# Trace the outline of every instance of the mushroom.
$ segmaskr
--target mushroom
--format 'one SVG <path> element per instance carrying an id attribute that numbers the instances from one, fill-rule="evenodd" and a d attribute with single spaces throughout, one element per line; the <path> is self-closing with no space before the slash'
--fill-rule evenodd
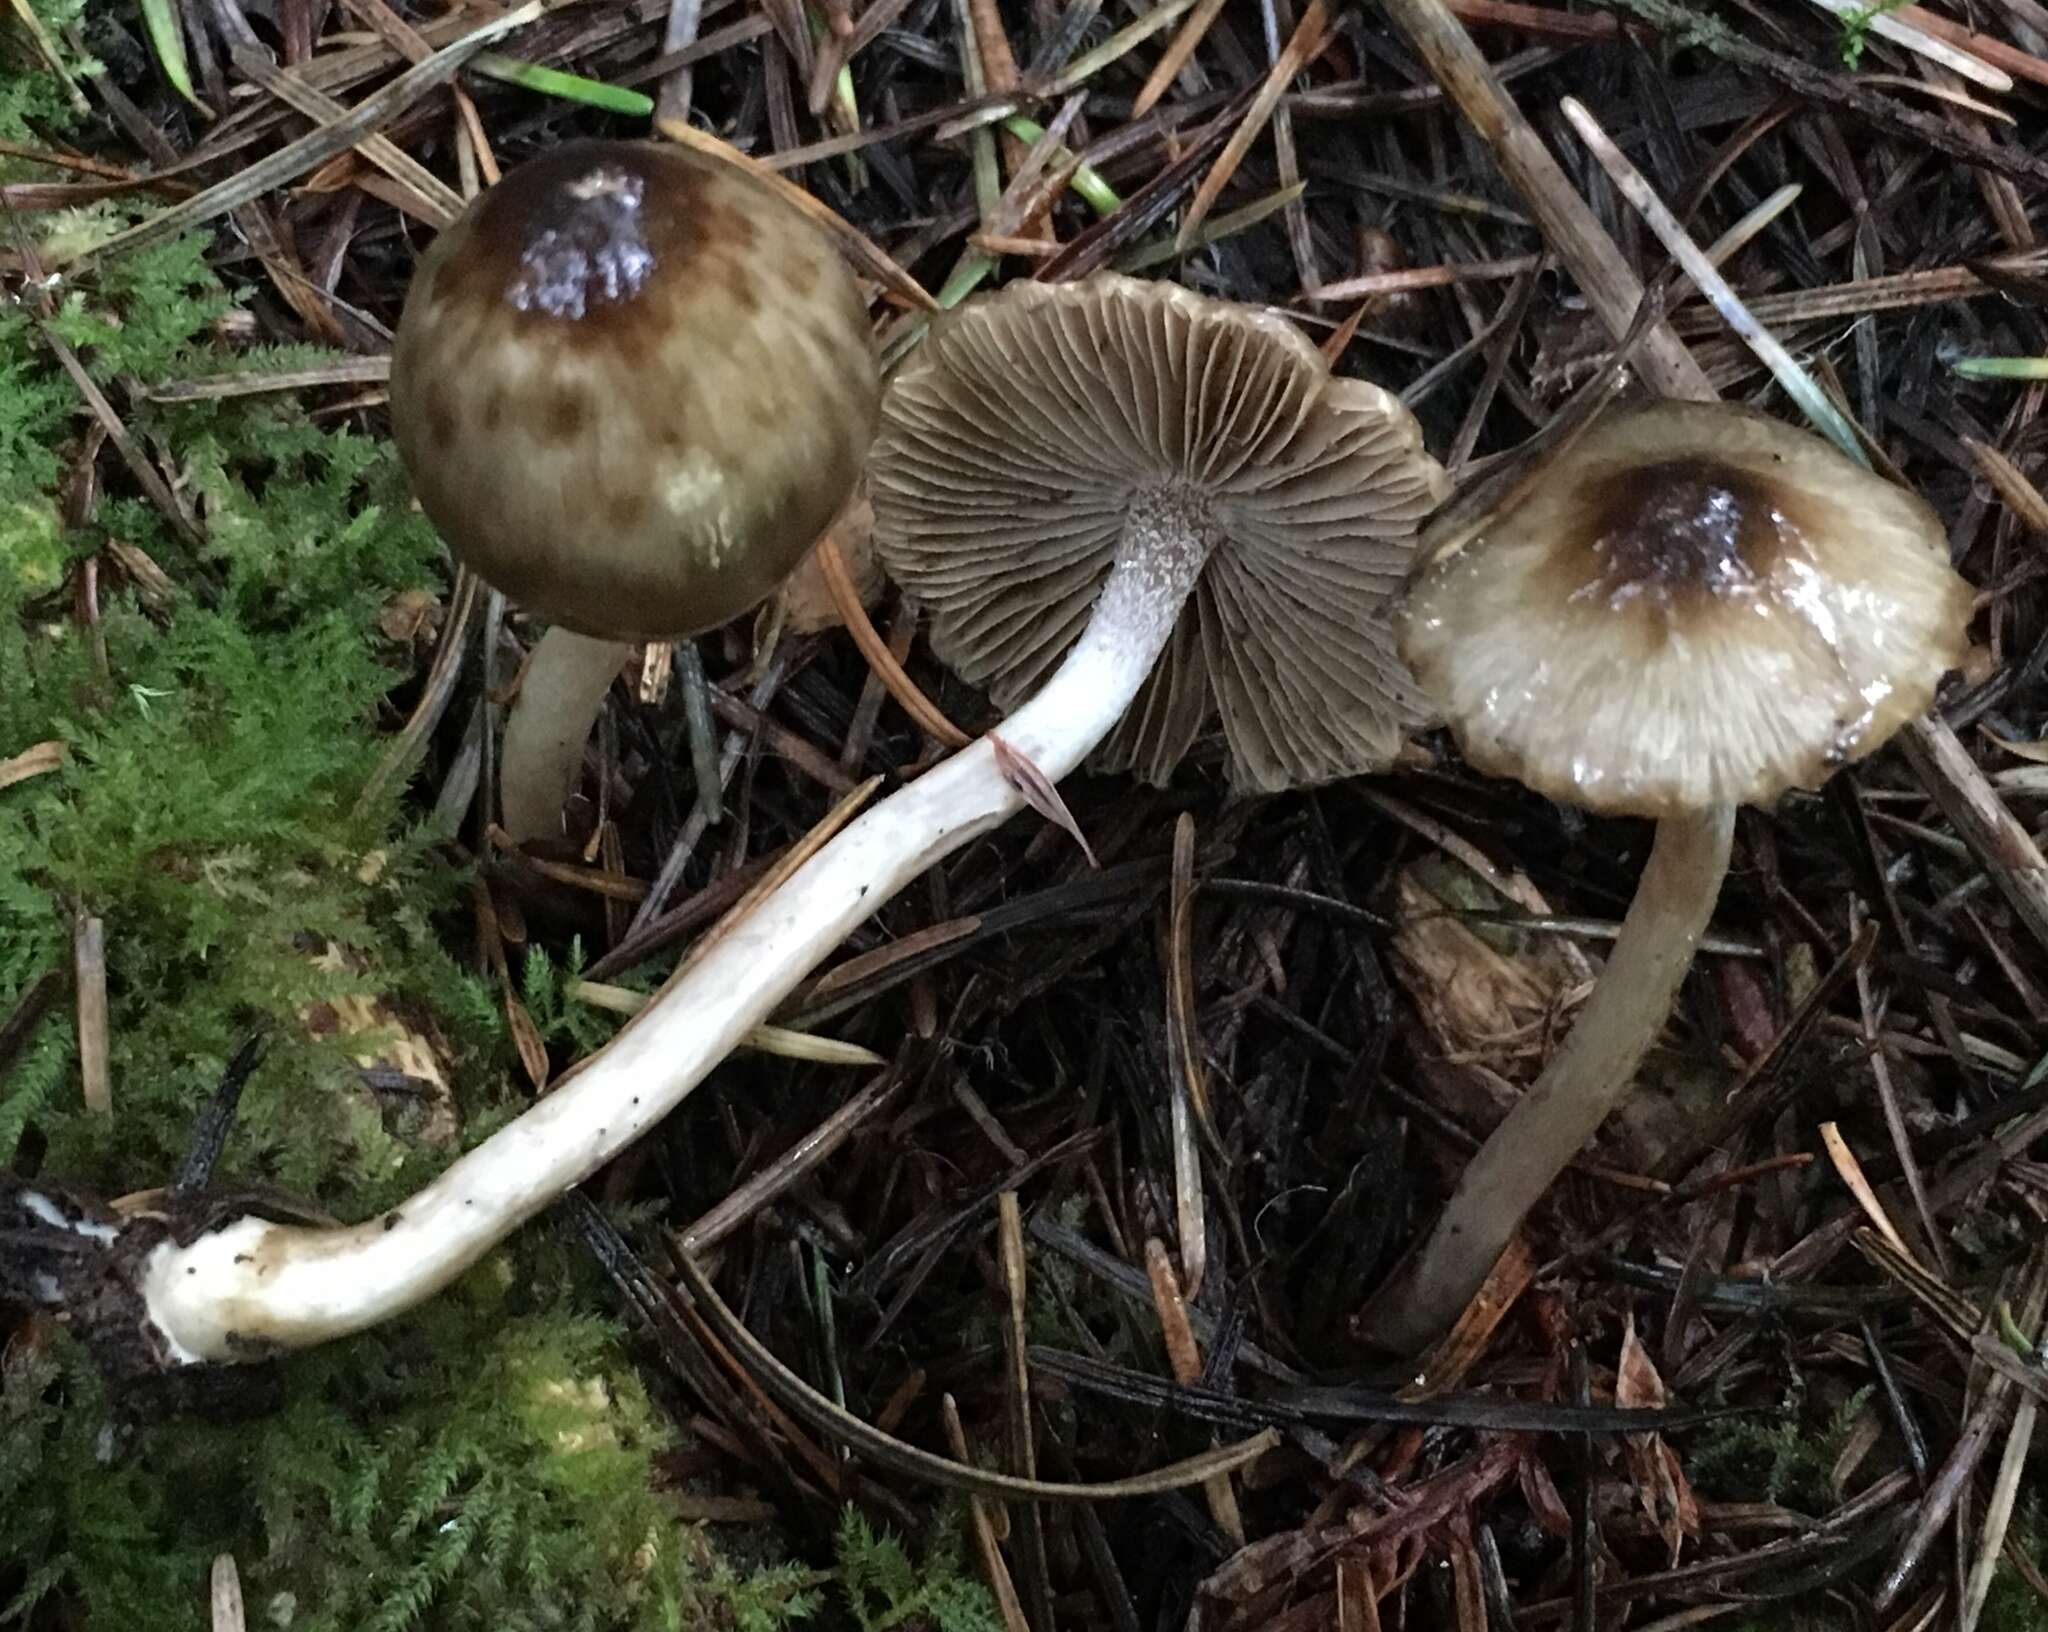
<path id="1" fill-rule="evenodd" d="M 1446 1329 L 1483 1283 L 1522 1219 L 1618 1104 L 1669 1012 L 1726 874 L 1736 807 L 1819 786 L 1836 768 L 1870 754 L 1929 705 L 1941 676 L 1963 656 L 1973 595 L 1949 564 L 1943 530 L 1927 503 L 1855 464 L 1822 440 L 1738 406 L 1672 402 L 1609 414 L 1531 479 L 1474 531 L 1427 543 L 1397 619 L 1401 649 L 1473 766 L 1592 812 L 1655 818 L 1653 848 L 1603 973 L 1564 1043 L 1466 1168 L 1433 1232 L 1376 1299 L 1364 1323 L 1374 1340 L 1411 1354 Z"/>
<path id="2" fill-rule="evenodd" d="M 935 614 L 948 651 L 1011 654 L 1006 667 L 1047 676 L 992 736 L 983 736 L 858 817 L 706 944 L 634 1020 L 531 1107 L 389 1213 L 343 1230 L 320 1230 L 248 1215 L 135 1246 L 142 1311 L 167 1363 L 234 1359 L 359 1331 L 432 1295 L 516 1227 L 652 1128 L 850 932 L 928 867 L 1024 808 L 1022 765 L 1053 781 L 1073 770 L 1133 709 L 1121 752 L 1149 774 L 1163 775 L 1216 701 L 1240 779 L 1254 785 L 1384 765 L 1416 703 L 1393 658 L 1386 612 L 1407 568 L 1414 528 L 1445 488 L 1409 414 L 1383 390 L 1331 376 L 1321 355 L 1282 320 L 1164 287 L 1105 277 L 1061 289 L 1024 286 L 971 304 L 937 327 L 891 388 L 871 479 L 883 553 Z M 1163 653 L 1169 678 L 1145 686 Z"/>
<path id="3" fill-rule="evenodd" d="M 829 239 L 781 196 L 735 167 L 683 148 L 638 142 L 579 140 L 521 165 L 479 196 L 421 257 L 394 340 L 390 392 L 394 435 L 422 507 L 458 558 L 490 584 L 554 625 L 535 650 L 507 725 L 502 776 L 505 825 L 516 841 L 554 833 L 602 700 L 634 644 L 690 636 L 744 613 L 778 586 L 852 493 L 875 428 L 880 393 L 864 303 Z"/>
<path id="4" fill-rule="evenodd" d="M 1211 300 L 1175 287 L 1104 274 L 1077 284 L 1016 283 L 937 330 L 891 388 L 872 481 L 879 549 L 892 576 L 929 611 L 934 652 L 1007 710 L 1035 692 L 1089 626 L 1109 639 L 1159 641 L 1163 652 L 1134 699 L 1105 691 L 1072 731 L 1105 741 L 1096 764 L 1163 783 L 1209 719 L 1220 715 L 1234 785 L 1265 792 L 1383 768 L 1424 710 L 1394 651 L 1386 611 L 1411 560 L 1411 533 L 1447 490 L 1411 416 L 1380 386 L 1331 375 L 1326 360 L 1291 323 L 1271 312 Z"/>

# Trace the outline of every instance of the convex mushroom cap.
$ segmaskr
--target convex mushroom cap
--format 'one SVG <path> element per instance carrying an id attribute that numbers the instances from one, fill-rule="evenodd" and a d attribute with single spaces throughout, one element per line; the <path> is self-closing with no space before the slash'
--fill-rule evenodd
<path id="1" fill-rule="evenodd" d="M 416 272 L 395 338 L 391 386 L 393 429 L 422 507 L 459 558 L 518 604 L 594 639 L 644 641 L 690 635 L 728 620 L 769 594 L 851 494 L 874 430 L 880 392 L 866 315 L 854 282 L 825 235 L 780 196 L 737 168 L 681 148 L 636 142 L 577 141 L 519 166 L 483 194 L 430 247 Z"/>
<path id="2" fill-rule="evenodd" d="M 1401 614 L 1401 650 L 1475 767 L 1592 811 L 1662 817 L 1720 805 L 1767 804 L 1789 788 L 1818 786 L 1836 767 L 1867 755 L 1929 705 L 1942 674 L 1962 659 L 1973 596 L 1949 564 L 1943 528 L 1925 501 L 1857 465 L 1822 440 L 1735 405 L 1671 402 L 1608 414 L 1532 479 L 1511 503 L 1460 546 L 1425 555 Z"/>
<path id="3" fill-rule="evenodd" d="M 934 652 L 1006 710 L 1039 688 L 1087 624 L 1122 541 L 1147 528 L 1209 554 L 1162 659 L 1097 758 L 1101 767 L 1164 782 L 1208 720 L 1221 715 L 1233 784 L 1254 791 L 1313 783 L 1386 766 L 1423 708 L 1393 649 L 1388 608 L 1412 561 L 1414 531 L 1445 494 L 1446 480 L 1407 409 L 1377 385 L 1332 375 L 1321 353 L 1281 315 L 1198 296 L 1178 287 L 1104 274 L 1066 285 L 1018 282 L 943 319 L 889 387 L 871 475 L 877 545 L 891 574 L 929 612 Z"/>

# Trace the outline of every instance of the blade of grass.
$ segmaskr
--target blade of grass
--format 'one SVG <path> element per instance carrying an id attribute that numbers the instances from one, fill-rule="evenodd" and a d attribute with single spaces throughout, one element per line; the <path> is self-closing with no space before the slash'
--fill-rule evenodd
<path id="1" fill-rule="evenodd" d="M 60 54 L 56 42 L 29 0 L 12 0 L 12 8 L 50 70 L 66 88 L 67 96 L 74 110 L 82 116 L 90 113 L 91 106 Z M 189 74 L 184 93 L 191 97 Z M 159 4 L 167 4 L 169 0 L 155 0 Z M 177 47 L 182 55 L 182 39 Z"/>
<path id="2" fill-rule="evenodd" d="M 469 65 L 474 73 L 555 98 L 634 118 L 652 117 L 656 101 L 646 94 L 493 52 L 479 52 Z"/>
<path id="3" fill-rule="evenodd" d="M 1631 161 L 1620 151 L 1594 117 L 1576 98 L 1566 97 L 1559 106 L 1616 187 L 1647 224 L 1669 254 L 1714 306 L 1724 321 L 1764 363 L 1783 390 L 1815 427 L 1851 458 L 1866 466 L 1869 462 L 1853 427 L 1776 337 L 1756 321 L 1733 290 Z"/>
<path id="4" fill-rule="evenodd" d="M 212 110 L 200 101 L 192 83 L 189 62 L 181 27 L 170 0 L 140 0 L 140 8 L 153 52 L 168 82 L 183 99 L 209 120 L 214 117 Z M 32 9 L 24 3 L 18 9 L 33 18 Z"/>
<path id="5" fill-rule="evenodd" d="M 2027 381 L 2048 380 L 2048 357 L 1966 357 L 1955 360 L 1951 366 L 1956 374 L 1965 378 Z"/>

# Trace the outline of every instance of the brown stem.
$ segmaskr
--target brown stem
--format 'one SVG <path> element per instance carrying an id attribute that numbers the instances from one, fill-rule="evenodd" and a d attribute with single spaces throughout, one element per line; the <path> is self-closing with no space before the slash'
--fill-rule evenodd
<path id="1" fill-rule="evenodd" d="M 1725 806 L 1661 821 L 1643 875 L 1600 978 L 1564 1043 L 1466 1168 L 1448 1205 L 1424 1244 L 1377 1297 L 1360 1325 L 1368 1340 L 1410 1354 L 1418 1352 L 1451 1325 L 1483 1283 L 1526 1215 L 1626 1094 L 1642 1058 L 1661 1030 L 1715 905 L 1729 858 L 1735 809 Z"/>
<path id="2" fill-rule="evenodd" d="M 584 750 L 609 688 L 636 648 L 621 643 L 592 639 L 556 625 L 544 635 L 532 654 L 506 725 L 501 772 L 503 826 L 516 843 L 559 835 L 563 807 L 579 780 Z"/>

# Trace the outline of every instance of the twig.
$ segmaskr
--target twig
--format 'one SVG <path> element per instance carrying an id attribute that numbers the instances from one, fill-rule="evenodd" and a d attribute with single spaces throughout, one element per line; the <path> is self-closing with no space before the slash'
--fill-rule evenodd
<path id="1" fill-rule="evenodd" d="M 59 265 L 121 253 L 204 224 L 300 176 L 350 148 L 433 89 L 447 82 L 464 63 L 495 41 L 536 20 L 543 12 L 538 0 L 486 22 L 398 76 L 342 116 L 323 125 L 219 182 L 94 246 L 83 247 L 53 262 Z"/>
<path id="2" fill-rule="evenodd" d="M 1022 1478 L 1036 1478 L 1037 1458 L 1032 1419 L 1027 1327 L 1028 1309 L 1027 1262 L 1018 1194 L 1007 1189 L 998 1195 L 997 1248 L 1006 1298 L 1003 1327 L 1005 1416 L 1009 1466 Z M 1032 1625 L 1050 1630 L 1055 1624 L 1050 1573 L 1041 1509 L 1034 1503 L 1021 1505 L 1013 1516 L 1012 1539 L 1019 1560 Z"/>
<path id="3" fill-rule="evenodd" d="M 1550 247 L 1573 275 L 1589 303 L 1615 337 L 1628 333 L 1642 299 L 1642 288 L 1618 250 L 1509 95 L 1461 23 L 1442 0 L 1385 0 L 1385 8 L 1444 90 L 1493 153 L 1496 163 L 1528 204 Z M 1644 337 L 1638 361 L 1649 383 L 1666 396 L 1709 401 L 1715 394 L 1703 370 L 1668 325 L 1660 322 Z"/>
<path id="4" fill-rule="evenodd" d="M 956 750 L 968 746 L 971 740 L 932 703 L 899 664 L 868 616 L 830 528 L 817 541 L 814 558 L 841 620 L 875 676 L 919 728 L 945 747 Z"/>
<path id="5" fill-rule="evenodd" d="M 81 912 L 75 919 L 73 931 L 77 1041 L 83 1102 L 87 1111 L 99 1115 L 112 1114 L 107 976 L 103 922 L 99 917 Z"/>
<path id="6" fill-rule="evenodd" d="M 723 1199 L 680 1232 L 675 1241 L 680 1251 L 701 1254 L 712 1248 L 776 1198 L 794 1186 L 835 1151 L 876 1112 L 891 1101 L 902 1078 L 893 1067 L 874 1078 L 761 1171 L 734 1188 Z"/>

